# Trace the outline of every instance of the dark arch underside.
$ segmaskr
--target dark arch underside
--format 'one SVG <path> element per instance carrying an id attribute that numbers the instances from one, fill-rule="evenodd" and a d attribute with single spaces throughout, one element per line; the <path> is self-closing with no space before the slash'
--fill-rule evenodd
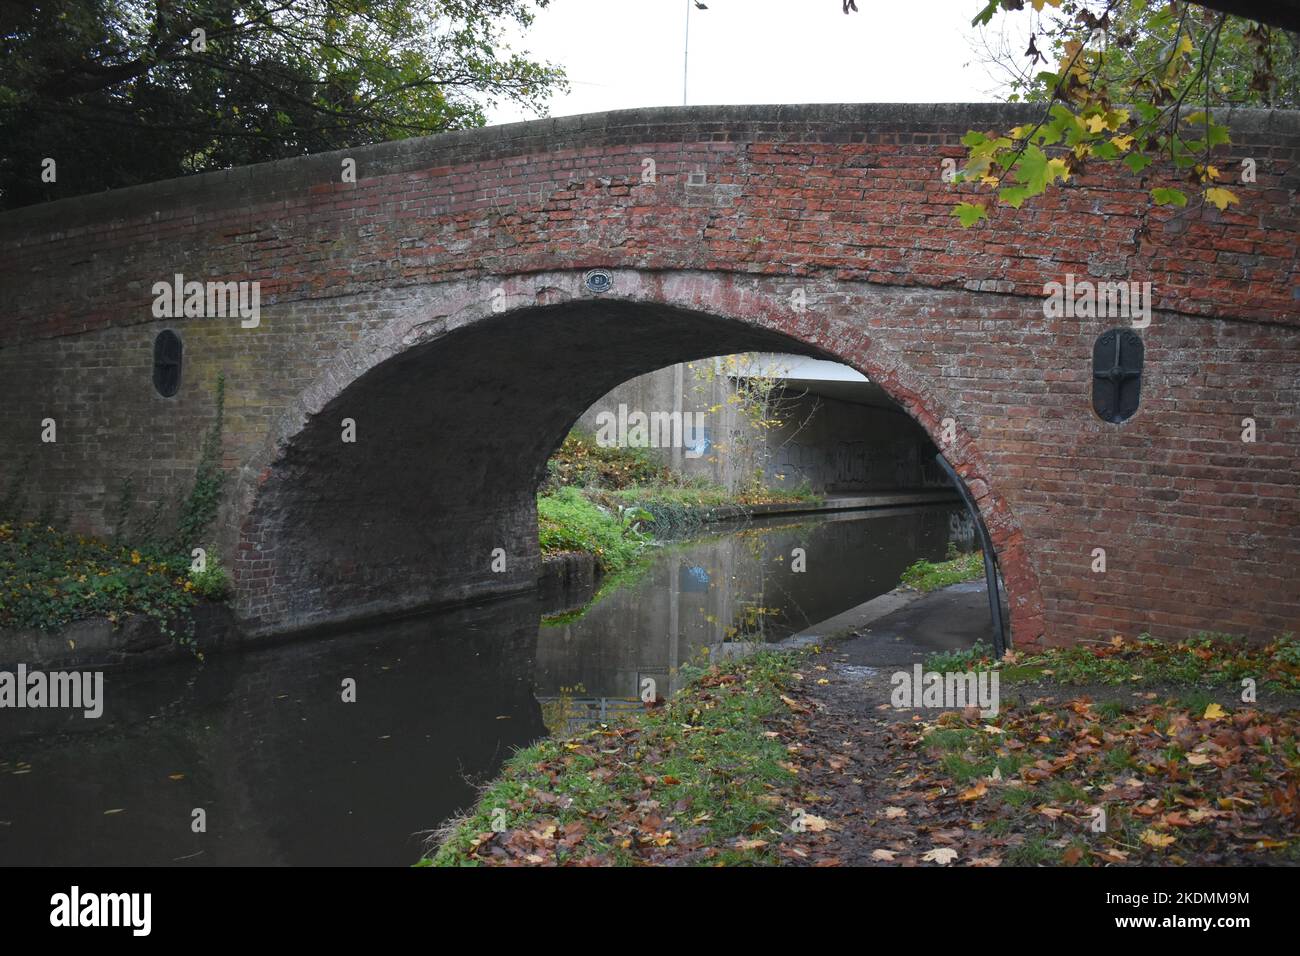
<path id="1" fill-rule="evenodd" d="M 243 531 L 239 567 L 250 631 L 273 619 L 277 631 L 388 613 L 531 587 L 538 572 L 535 496 L 547 460 L 579 415 L 603 394 L 631 377 L 682 361 L 744 351 L 779 351 L 835 358 L 786 336 L 729 319 L 655 305 L 596 301 L 510 312 L 411 348 L 362 374 L 291 439 L 263 486 Z M 497 547 L 507 551 L 507 572 L 492 573 L 489 557 Z M 356 443 L 343 442 L 343 420 L 355 420 Z"/>

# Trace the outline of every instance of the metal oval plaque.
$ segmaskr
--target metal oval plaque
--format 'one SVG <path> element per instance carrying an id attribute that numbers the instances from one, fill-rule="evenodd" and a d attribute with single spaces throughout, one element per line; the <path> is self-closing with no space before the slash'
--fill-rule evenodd
<path id="1" fill-rule="evenodd" d="M 601 270 L 591 270 L 585 274 L 584 283 L 587 289 L 592 292 L 599 294 L 609 291 L 612 287 L 612 277 L 607 271 Z"/>

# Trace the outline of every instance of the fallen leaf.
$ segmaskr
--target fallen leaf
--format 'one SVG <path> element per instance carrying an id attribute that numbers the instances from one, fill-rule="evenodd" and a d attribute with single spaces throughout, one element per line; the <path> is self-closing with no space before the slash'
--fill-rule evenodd
<path id="1" fill-rule="evenodd" d="M 943 847 L 937 847 L 927 852 L 922 856 L 922 860 L 928 862 L 936 862 L 942 865 L 947 865 L 957 858 L 958 854 L 954 849 Z"/>
<path id="2" fill-rule="evenodd" d="M 1162 849 L 1172 845 L 1175 841 L 1175 837 L 1171 835 L 1163 835 L 1151 829 L 1146 829 L 1140 836 L 1140 841 L 1145 844 L 1153 848 Z"/>
<path id="3" fill-rule="evenodd" d="M 982 780 L 961 793 L 958 798 L 960 801 L 967 802 L 976 800 L 987 794 L 988 789 L 986 784 Z"/>

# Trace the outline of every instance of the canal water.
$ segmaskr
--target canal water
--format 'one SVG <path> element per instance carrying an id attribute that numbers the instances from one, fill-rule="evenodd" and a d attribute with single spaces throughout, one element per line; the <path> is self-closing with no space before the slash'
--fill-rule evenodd
<path id="1" fill-rule="evenodd" d="M 601 595 L 583 610 L 549 616 L 534 596 L 455 610 L 356 631 L 153 669 L 105 673 L 104 714 L 95 721 L 65 711 L 6 711 L 0 729 L 0 864 L 154 865 L 341 864 L 408 865 L 419 858 L 425 832 L 472 802 L 476 785 L 490 779 L 510 752 L 547 734 L 631 707 L 648 686 L 665 696 L 678 685 L 678 668 L 756 641 L 776 641 L 891 589 L 906 566 L 918 558 L 942 559 L 950 541 L 969 549 L 972 527 L 959 509 L 935 506 L 758 521 L 658 549 L 647 572 Z M 356 701 L 341 700 L 346 678 L 356 680 Z"/>

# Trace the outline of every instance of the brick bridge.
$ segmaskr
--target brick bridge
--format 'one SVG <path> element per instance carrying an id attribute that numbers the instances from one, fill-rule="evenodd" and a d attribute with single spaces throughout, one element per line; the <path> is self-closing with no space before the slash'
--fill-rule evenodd
<path id="1" fill-rule="evenodd" d="M 0 491 L 19 489 L 28 515 L 44 511 L 82 531 L 110 532 L 125 509 L 136 523 L 156 505 L 172 509 L 191 484 L 221 373 L 227 384 L 223 454 L 231 480 L 212 541 L 235 575 L 237 610 L 252 636 L 529 588 L 538 574 L 534 493 L 549 454 L 586 406 L 630 376 L 683 360 L 748 350 L 795 352 L 847 362 L 881 385 L 938 443 L 949 418 L 956 436 L 944 449 L 978 500 L 1003 565 L 1017 644 L 1147 632 L 1168 638 L 1207 628 L 1262 637 L 1300 628 L 1300 287 L 1296 284 L 1300 114 L 1238 112 L 1220 167 L 1233 176 L 1248 156 L 1259 174 L 1232 210 L 1149 208 L 1146 191 L 1162 179 L 1104 173 L 963 231 L 949 214 L 959 195 L 940 175 L 967 128 L 1004 129 L 1035 115 L 1022 106 L 845 106 L 656 109 L 548 120 L 366 147 L 60 201 L 0 215 L 5 320 L 0 328 Z M 1154 304 L 1137 415 L 1117 426 L 1091 410 L 1093 341 L 1123 320 L 1044 317 L 1043 284 L 1075 278 L 1151 281 Z M 154 318 L 154 284 L 181 273 L 188 281 L 260 281 L 260 324 L 245 329 L 237 318 Z M 155 335 L 176 331 L 184 346 L 179 392 L 165 399 L 152 385 Z M 583 274 L 599 267 L 613 278 L 608 292 L 590 292 Z M 41 442 L 42 420 L 56 420 L 57 442 Z M 340 181 L 345 157 L 356 161 L 356 183 Z M 493 549 L 507 551 L 506 572 L 491 571 Z M 343 419 L 355 421 L 356 442 L 341 441 Z M 1095 548 L 1106 549 L 1106 573 L 1093 572 Z M 1246 417 L 1256 420 L 1256 442 L 1241 440 Z"/>

